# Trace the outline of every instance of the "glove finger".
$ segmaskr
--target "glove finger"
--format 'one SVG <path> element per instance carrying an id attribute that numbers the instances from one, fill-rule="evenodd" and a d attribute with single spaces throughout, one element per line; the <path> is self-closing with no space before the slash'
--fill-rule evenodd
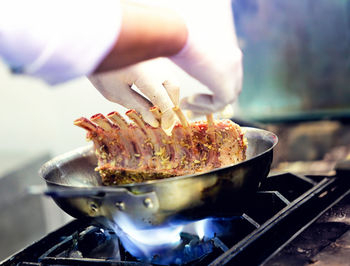
<path id="1" fill-rule="evenodd" d="M 129 109 L 134 109 L 141 114 L 144 120 L 149 124 L 154 127 L 158 127 L 159 123 L 152 114 L 149 110 L 152 104 L 149 100 L 130 88 L 129 84 L 119 83 L 116 87 L 116 81 L 113 77 L 103 76 L 102 80 L 98 75 L 95 75 L 88 78 L 92 83 L 104 97 L 110 101 L 121 105 Z"/>
<path id="2" fill-rule="evenodd" d="M 161 126 L 164 131 L 168 134 L 170 134 L 177 121 L 177 117 L 171 108 L 175 106 L 174 105 L 171 99 L 166 90 L 161 83 L 155 82 L 149 79 L 142 79 L 142 81 L 135 81 L 135 86 L 144 94 L 149 98 L 153 105 L 159 107 L 162 113 L 161 120 Z"/>
<path id="3" fill-rule="evenodd" d="M 177 106 L 179 105 L 180 93 L 180 86 L 173 82 L 175 81 L 165 80 L 162 84 L 165 89 L 166 89 L 167 93 L 169 96 L 172 102 L 175 106 Z"/>
<path id="4" fill-rule="evenodd" d="M 234 109 L 232 105 L 233 104 L 229 104 L 225 106 L 223 110 L 221 110 L 218 116 L 218 118 L 228 119 L 233 117 L 234 115 Z"/>
<path id="5" fill-rule="evenodd" d="M 225 106 L 225 108 L 218 113 L 217 116 L 218 119 L 229 119 L 233 117 L 234 115 L 233 105 L 229 104 Z M 195 112 L 191 110 L 187 110 L 186 112 L 187 118 L 191 119 L 199 118 L 203 117 L 203 113 L 201 113 Z"/>
<path id="6" fill-rule="evenodd" d="M 155 106 L 159 107 L 162 112 L 166 111 L 168 109 L 173 107 L 174 105 L 167 92 L 162 85 L 166 80 L 170 80 L 171 84 L 178 84 L 175 82 L 176 78 L 173 74 L 175 67 L 170 61 L 163 58 L 157 58 L 159 59 L 150 60 L 143 63 L 140 63 L 127 70 L 130 78 L 129 81 L 133 83 Z"/>
<path id="7" fill-rule="evenodd" d="M 153 127 L 159 127 L 159 122 L 149 110 L 152 105 L 152 103 L 147 99 L 135 91 L 128 87 L 128 90 L 121 91 L 119 92 L 123 95 L 115 102 L 129 109 L 134 109 L 139 113 L 140 113 L 144 121 Z"/>
<path id="8" fill-rule="evenodd" d="M 141 114 L 142 117 L 144 121 L 153 127 L 159 127 L 159 122 L 149 110 L 152 105 L 149 101 L 148 101 L 143 97 L 136 92 L 135 92 L 131 90 L 133 92 L 131 93 L 135 95 L 136 100 L 135 103 L 121 104 L 123 105 L 129 109 L 134 109 Z M 140 97 L 140 99 L 136 99 L 139 97 Z M 147 105 L 145 102 L 147 101 Z M 141 99 L 142 97 L 142 101 Z"/>
<path id="9" fill-rule="evenodd" d="M 180 106 L 184 109 L 190 110 L 196 113 L 205 114 L 209 114 L 214 113 L 220 111 L 226 107 L 227 103 L 221 101 L 214 96 L 213 95 L 205 94 L 197 94 L 192 96 L 182 99 Z"/>
<path id="10" fill-rule="evenodd" d="M 155 82 L 151 80 L 153 79 L 148 78 L 147 79 L 143 79 L 142 81 L 139 79 L 134 82 L 135 86 L 146 96 L 147 96 L 149 100 L 163 112 L 173 107 L 174 105 L 166 91 L 161 82 Z"/>
<path id="11" fill-rule="evenodd" d="M 197 117 L 204 114 L 210 114 L 216 112 L 211 109 L 207 109 L 209 108 L 206 106 L 201 106 L 192 104 L 187 102 L 186 99 L 183 99 L 180 105 L 181 109 L 189 110 L 193 112 L 194 117 Z"/>

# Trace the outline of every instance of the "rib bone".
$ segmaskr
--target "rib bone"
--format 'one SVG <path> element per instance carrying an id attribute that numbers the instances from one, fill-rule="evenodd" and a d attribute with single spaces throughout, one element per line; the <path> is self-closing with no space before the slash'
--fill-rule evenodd
<path id="1" fill-rule="evenodd" d="M 90 132 L 97 132 L 97 126 L 91 122 L 91 121 L 84 117 L 80 117 L 82 118 L 79 118 L 74 121 L 74 125 L 78 126 Z"/>
<path id="2" fill-rule="evenodd" d="M 97 124 L 106 131 L 111 131 L 113 127 L 113 126 L 109 120 L 101 114 L 95 114 L 89 119 L 93 122 Z"/>
<path id="3" fill-rule="evenodd" d="M 178 106 L 175 106 L 173 109 L 173 110 L 179 119 L 183 127 L 186 128 L 188 127 L 188 122 L 185 116 L 181 110 Z"/>
<path id="4" fill-rule="evenodd" d="M 161 120 L 161 112 L 159 108 L 155 106 L 154 106 L 150 108 L 150 111 L 153 115 L 158 121 Z"/>
<path id="5" fill-rule="evenodd" d="M 108 114 L 107 117 L 109 119 L 114 123 L 122 130 L 127 130 L 128 128 L 128 124 L 125 120 L 119 113 L 114 111 Z"/>

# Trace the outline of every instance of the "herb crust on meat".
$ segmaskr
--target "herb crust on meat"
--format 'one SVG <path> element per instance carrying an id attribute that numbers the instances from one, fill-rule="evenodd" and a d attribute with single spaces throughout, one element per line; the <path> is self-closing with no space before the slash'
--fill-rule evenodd
<path id="1" fill-rule="evenodd" d="M 186 175 L 209 171 L 213 169 L 237 163 L 245 160 L 247 144 L 241 128 L 230 120 L 214 120 L 191 122 L 177 122 L 169 135 L 164 132 L 161 127 L 155 128 L 147 124 L 135 110 L 130 110 L 125 114 L 134 122 L 128 123 L 118 112 L 113 112 L 107 115 L 97 114 L 88 119 L 83 117 L 75 120 L 74 124 L 87 130 L 87 139 L 93 141 L 96 155 L 98 159 L 98 165 L 96 169 L 100 174 L 105 185 L 114 185 L 143 182 L 150 180 Z"/>

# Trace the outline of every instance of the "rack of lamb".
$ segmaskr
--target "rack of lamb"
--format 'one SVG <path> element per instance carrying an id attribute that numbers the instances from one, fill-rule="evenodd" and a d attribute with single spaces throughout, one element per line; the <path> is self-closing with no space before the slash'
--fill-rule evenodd
<path id="1" fill-rule="evenodd" d="M 160 127 L 155 128 L 146 123 L 135 110 L 126 111 L 126 115 L 133 122 L 129 123 L 118 113 L 113 111 L 107 115 L 97 114 L 88 119 L 84 117 L 75 120 L 74 124 L 87 130 L 87 139 L 93 141 L 96 155 L 98 159 L 98 165 L 96 169 L 100 174 L 104 185 L 116 185 L 140 182 L 157 179 L 194 174 L 204 172 L 243 161 L 246 157 L 246 151 L 247 145 L 241 128 L 229 119 L 213 120 L 213 115 L 207 115 L 207 121 L 188 122 L 180 109 L 177 106 L 173 108 L 179 119 L 169 135 Z M 156 107 L 151 107 L 152 113 L 160 120 L 162 112 Z"/>

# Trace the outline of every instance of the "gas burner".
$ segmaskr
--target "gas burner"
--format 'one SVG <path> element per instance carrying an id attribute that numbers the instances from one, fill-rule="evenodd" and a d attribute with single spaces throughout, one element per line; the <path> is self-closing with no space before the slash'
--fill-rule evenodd
<path id="1" fill-rule="evenodd" d="M 194 261 L 199 260 L 212 252 L 215 247 L 212 240 L 207 241 L 201 240 L 197 236 L 186 233 L 180 233 L 180 240 L 178 245 L 174 248 L 169 248 L 159 249 L 153 253 L 150 257 L 146 258 L 142 258 L 142 261 L 158 265 L 182 265 L 187 264 Z"/>
<path id="2" fill-rule="evenodd" d="M 144 252 L 135 252 L 127 245 L 119 231 L 115 232 L 98 226 L 90 220 L 75 220 L 40 240 L 3 262 L 3 265 L 119 265 L 221 265 L 225 264 L 236 265 L 256 265 L 266 262 L 285 246 L 326 211 L 347 195 L 350 190 L 350 175 L 347 165 L 342 165 L 335 176 L 301 176 L 287 173 L 268 177 L 265 182 L 261 184 L 260 189 L 250 201 L 245 204 L 246 207 L 241 215 L 236 217 L 210 218 L 184 226 L 176 227 L 173 231 L 175 238 L 156 247 L 145 252 L 142 246 L 137 249 Z M 156 234 L 150 234 L 146 237 L 150 239 Z M 153 239 L 147 243 L 154 243 Z"/>

